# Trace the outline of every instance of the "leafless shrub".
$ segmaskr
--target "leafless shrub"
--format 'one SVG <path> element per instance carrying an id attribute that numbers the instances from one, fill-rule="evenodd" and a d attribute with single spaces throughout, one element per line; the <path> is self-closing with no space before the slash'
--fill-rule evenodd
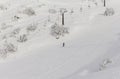
<path id="1" fill-rule="evenodd" d="M 35 11 L 30 7 L 28 8 L 26 8 L 23 12 L 23 13 L 28 15 L 31 16 L 35 15 Z"/>
<path id="2" fill-rule="evenodd" d="M 115 14 L 115 12 L 113 8 L 106 8 L 105 12 L 104 13 L 105 16 L 111 16 Z"/>
<path id="3" fill-rule="evenodd" d="M 21 35 L 20 35 L 17 40 L 17 41 L 22 43 L 27 41 L 28 39 L 27 40 L 27 35 L 25 34 Z"/>
<path id="4" fill-rule="evenodd" d="M 59 39 L 60 36 L 64 36 L 64 35 L 69 33 L 68 28 L 67 27 L 59 26 L 59 25 L 55 23 L 55 24 L 51 26 L 51 35 L 55 37 L 57 38 L 55 39 Z"/>

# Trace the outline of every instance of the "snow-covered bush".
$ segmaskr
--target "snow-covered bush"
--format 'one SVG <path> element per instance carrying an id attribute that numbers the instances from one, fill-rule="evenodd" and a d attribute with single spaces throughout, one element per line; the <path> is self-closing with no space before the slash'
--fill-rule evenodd
<path id="1" fill-rule="evenodd" d="M 28 8 L 27 8 L 22 12 L 25 14 L 31 16 L 35 15 L 35 11 L 30 7 Z"/>
<path id="2" fill-rule="evenodd" d="M 80 12 L 84 11 L 83 10 L 83 7 L 80 7 Z"/>
<path id="3" fill-rule="evenodd" d="M 7 25 L 6 23 L 2 23 L 1 26 L 1 30 L 5 30 L 11 27 L 13 27 L 13 25 Z"/>
<path id="4" fill-rule="evenodd" d="M 21 18 L 20 17 L 15 15 L 13 18 L 13 21 L 17 21 Z"/>
<path id="5" fill-rule="evenodd" d="M 60 13 L 64 13 L 68 12 L 66 8 L 60 8 Z"/>
<path id="6" fill-rule="evenodd" d="M 6 37 L 8 36 L 4 35 L 2 36 L 2 40 L 4 40 L 8 38 Z"/>
<path id="7" fill-rule="evenodd" d="M 115 12 L 113 8 L 106 8 L 105 12 L 104 13 L 105 16 L 111 16 L 115 14 Z"/>
<path id="8" fill-rule="evenodd" d="M 14 29 L 12 32 L 11 32 L 9 36 L 12 37 L 16 37 L 17 34 L 19 34 L 21 29 L 19 28 Z"/>
<path id="9" fill-rule="evenodd" d="M 9 43 L 5 43 L 1 49 L 0 47 L 0 57 L 4 57 L 3 58 L 7 57 L 8 54 L 13 53 L 17 51 L 17 46 L 13 45 L 15 44 Z"/>
<path id="10" fill-rule="evenodd" d="M 51 26 L 51 35 L 55 37 L 57 38 L 55 39 L 59 39 L 60 36 L 64 36 L 64 35 L 69 33 L 68 28 L 67 27 L 59 26 L 59 25 L 55 23 L 55 24 Z"/>
<path id="11" fill-rule="evenodd" d="M 101 65 L 100 63 L 100 68 L 99 69 L 100 71 L 105 69 L 106 68 L 108 64 L 112 63 L 113 62 L 109 59 L 107 59 L 103 61 Z"/>
<path id="12" fill-rule="evenodd" d="M 0 49 L 0 57 L 5 58 L 7 57 L 7 51 L 6 53 L 5 49 Z"/>
<path id="13" fill-rule="evenodd" d="M 72 8 L 70 11 L 71 14 L 75 12 L 74 11 Z"/>
<path id="14" fill-rule="evenodd" d="M 17 40 L 17 41 L 22 43 L 27 41 L 28 39 L 27 40 L 27 35 L 25 34 L 21 35 L 20 35 Z"/>
<path id="15" fill-rule="evenodd" d="M 7 10 L 7 7 L 3 5 L 0 5 L 0 10 Z"/>
<path id="16" fill-rule="evenodd" d="M 11 52 L 16 52 L 17 51 L 17 47 L 13 44 L 11 43 L 7 43 L 6 42 L 5 47 L 6 52 L 13 53 Z"/>
<path id="17" fill-rule="evenodd" d="M 16 35 L 17 33 L 18 35 L 21 29 L 19 28 L 15 28 L 17 29 L 14 29 L 12 33 Z"/>
<path id="18" fill-rule="evenodd" d="M 45 4 L 41 4 L 37 6 L 41 8 L 43 6 L 45 6 Z"/>
<path id="19" fill-rule="evenodd" d="M 49 9 L 49 13 L 54 14 L 58 12 L 54 9 Z"/>
<path id="20" fill-rule="evenodd" d="M 37 29 L 37 25 L 33 24 L 31 25 L 30 25 L 26 28 L 27 32 L 32 32 L 36 30 Z"/>

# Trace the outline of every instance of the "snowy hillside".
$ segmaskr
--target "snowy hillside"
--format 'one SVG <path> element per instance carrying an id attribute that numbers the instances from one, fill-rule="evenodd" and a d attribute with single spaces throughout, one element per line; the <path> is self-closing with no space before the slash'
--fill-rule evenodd
<path id="1" fill-rule="evenodd" d="M 120 36 L 120 10 L 119 6 L 120 2 L 119 0 L 106 0 L 106 6 L 104 6 L 104 0 L 4 0 L 0 0 L 0 71 L 0 79 L 120 79 L 119 65 L 120 66 Z M 64 25 L 63 22 L 63 13 L 64 15 Z"/>

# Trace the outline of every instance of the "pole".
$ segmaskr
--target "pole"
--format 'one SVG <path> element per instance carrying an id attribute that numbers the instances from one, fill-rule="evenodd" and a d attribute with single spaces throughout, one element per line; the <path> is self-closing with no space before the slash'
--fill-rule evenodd
<path id="1" fill-rule="evenodd" d="M 64 25 L 64 13 L 62 13 L 62 25 Z"/>
<path id="2" fill-rule="evenodd" d="M 104 7 L 106 7 L 106 0 L 104 0 Z"/>

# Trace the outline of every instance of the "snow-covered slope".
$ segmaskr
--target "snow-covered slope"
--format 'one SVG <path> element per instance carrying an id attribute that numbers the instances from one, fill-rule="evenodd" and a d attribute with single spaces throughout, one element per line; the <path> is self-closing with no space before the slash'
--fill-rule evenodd
<path id="1" fill-rule="evenodd" d="M 105 7 L 103 7 L 103 3 L 99 0 L 92 1 L 74 0 L 68 1 L 70 0 L 6 0 L 2 1 L 2 0 L 0 2 L 0 40 L 0 54 L 1 58 L 0 69 L 0 79 L 81 79 L 79 78 L 86 79 L 99 79 L 103 78 L 108 79 L 112 79 L 115 77 L 119 78 L 118 72 L 119 72 L 119 60 L 120 53 L 119 55 L 120 48 L 119 50 L 120 44 L 120 26 L 119 28 L 120 21 L 119 17 L 120 11 L 118 7 L 120 2 L 118 0 L 114 1 L 108 1 L 107 6 L 111 7 L 115 10 L 115 14 L 112 16 L 104 16 L 103 14 L 105 11 Z M 66 35 L 57 39 L 50 34 L 51 25 L 55 24 L 53 23 L 61 24 L 61 18 L 60 9 L 66 7 L 67 11 L 65 14 L 65 24 L 64 26 L 69 28 L 69 34 Z M 64 41 L 66 47 L 62 47 Z"/>

